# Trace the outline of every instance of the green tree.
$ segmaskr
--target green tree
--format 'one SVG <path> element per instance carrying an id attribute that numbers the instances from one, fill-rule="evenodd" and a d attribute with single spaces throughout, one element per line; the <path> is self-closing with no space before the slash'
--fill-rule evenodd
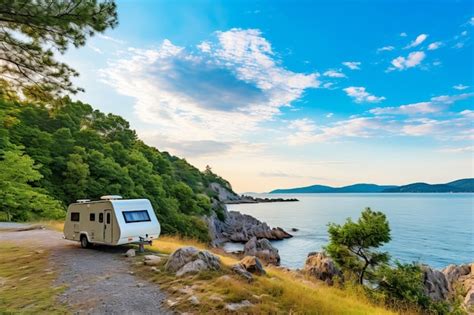
<path id="1" fill-rule="evenodd" d="M 0 206 L 2 210 L 7 212 L 9 219 L 17 221 L 21 221 L 44 217 L 58 218 L 62 216 L 64 211 L 60 203 L 50 196 L 44 193 L 41 189 L 32 187 L 28 184 L 39 180 L 43 177 L 36 169 L 34 165 L 34 161 L 28 156 L 22 154 L 19 150 L 5 152 L 0 161 Z"/>
<path id="2" fill-rule="evenodd" d="M 353 222 L 349 217 L 343 225 L 330 223 L 328 230 L 330 242 L 325 248 L 327 252 L 343 270 L 356 274 L 360 284 L 363 284 L 368 270 L 373 269 L 382 263 L 386 263 L 389 259 L 388 253 L 376 251 L 377 248 L 390 241 L 390 228 L 384 213 L 373 211 L 369 208 L 365 208 L 357 222 Z"/>
<path id="3" fill-rule="evenodd" d="M 27 94 L 46 97 L 52 94 L 59 94 L 64 91 L 74 93 L 81 90 L 73 86 L 70 77 L 79 75 L 76 71 L 67 65 L 58 61 L 54 57 L 53 48 L 63 53 L 72 45 L 78 47 L 85 45 L 87 38 L 98 32 L 104 32 L 107 28 L 117 26 L 116 4 L 112 1 L 82 0 L 71 0 L 67 1 L 59 0 L 11 0 L 9 1 L 0 1 L 0 43 L 0 61 L 0 73 L 2 77 L 7 78 L 18 88 L 31 87 Z"/>

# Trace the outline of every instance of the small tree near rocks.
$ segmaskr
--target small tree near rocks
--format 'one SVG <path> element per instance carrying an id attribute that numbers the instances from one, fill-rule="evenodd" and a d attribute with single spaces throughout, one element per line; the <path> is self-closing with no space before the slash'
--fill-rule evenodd
<path id="1" fill-rule="evenodd" d="M 349 218 L 342 226 L 330 222 L 328 230 L 330 241 L 325 250 L 334 261 L 345 271 L 356 274 L 359 283 L 363 284 L 370 270 L 381 264 L 387 263 L 389 259 L 388 253 L 377 251 L 377 248 L 390 241 L 390 228 L 387 220 L 385 214 L 366 208 L 356 223 Z"/>

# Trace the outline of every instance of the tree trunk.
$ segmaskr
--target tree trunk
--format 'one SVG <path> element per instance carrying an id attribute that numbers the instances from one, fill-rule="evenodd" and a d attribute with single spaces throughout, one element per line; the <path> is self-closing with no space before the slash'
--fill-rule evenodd
<path id="1" fill-rule="evenodd" d="M 361 271 L 359 278 L 359 282 L 362 286 L 363 285 L 364 275 L 367 268 L 369 264 L 369 263 L 367 260 L 362 270 Z"/>

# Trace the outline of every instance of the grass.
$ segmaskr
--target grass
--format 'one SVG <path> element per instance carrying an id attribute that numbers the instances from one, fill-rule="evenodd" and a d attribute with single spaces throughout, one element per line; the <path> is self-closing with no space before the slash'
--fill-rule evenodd
<path id="1" fill-rule="evenodd" d="M 229 303 L 238 303 L 244 300 L 251 302 L 252 306 L 240 310 L 246 313 L 253 314 L 395 314 L 394 312 L 372 304 L 362 293 L 352 289 L 342 289 L 328 286 L 322 282 L 310 280 L 298 274 L 273 267 L 266 267 L 267 275 L 258 277 L 250 284 L 231 271 L 230 266 L 237 262 L 237 258 L 227 255 L 219 250 L 211 250 L 221 258 L 224 267 L 221 271 L 205 272 L 195 275 L 178 278 L 164 270 L 164 262 L 157 267 L 159 271 L 153 271 L 148 267 L 137 263 L 137 273 L 158 284 L 169 293 L 169 300 L 179 302 L 172 308 L 177 311 L 216 314 L 226 313 L 225 305 Z M 169 254 L 181 246 L 193 246 L 203 249 L 207 249 L 206 245 L 195 241 L 166 236 L 154 242 L 153 246 L 147 249 Z M 191 294 L 196 296 L 200 300 L 200 305 L 193 305 L 188 299 Z M 187 292 L 192 288 L 192 292 Z"/>
<path id="2" fill-rule="evenodd" d="M 62 314 L 66 313 L 65 307 L 56 301 L 56 298 L 65 288 L 54 286 L 55 272 L 49 267 L 48 252 L 43 250 L 36 250 L 32 248 L 4 243 L 0 243 L 0 314 L 10 313 L 33 314 L 44 313 L 51 314 Z"/>

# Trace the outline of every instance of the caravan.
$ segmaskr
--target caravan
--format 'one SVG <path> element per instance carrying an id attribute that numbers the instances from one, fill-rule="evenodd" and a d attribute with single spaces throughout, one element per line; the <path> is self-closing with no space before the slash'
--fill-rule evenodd
<path id="1" fill-rule="evenodd" d="M 66 220 L 64 226 L 64 235 L 66 239 L 80 241 L 82 247 L 85 248 L 93 244 L 119 245 L 133 243 L 150 243 L 159 237 L 160 233 L 160 225 L 157 219 L 149 199 L 133 199 L 125 200 L 120 196 L 102 196 L 100 201 L 79 200 L 68 207 Z"/>

